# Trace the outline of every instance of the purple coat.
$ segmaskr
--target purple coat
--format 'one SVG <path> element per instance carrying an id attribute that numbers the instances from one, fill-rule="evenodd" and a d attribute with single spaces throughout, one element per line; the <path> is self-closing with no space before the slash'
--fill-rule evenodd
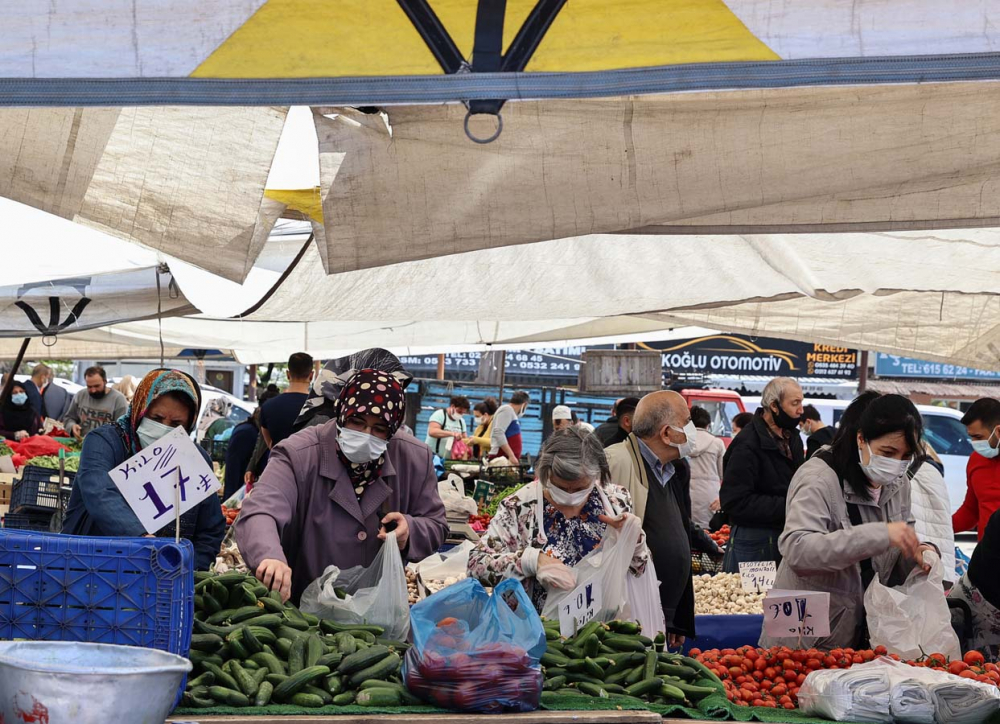
<path id="1" fill-rule="evenodd" d="M 404 432 L 397 432 L 389 442 L 386 461 L 380 477 L 369 484 L 359 502 L 345 468 L 337 455 L 336 425 L 333 421 L 298 432 L 273 448 L 265 471 L 244 503 L 234 531 L 240 552 L 252 572 L 265 558 L 285 561 L 292 568 L 292 600 L 297 602 L 305 588 L 331 564 L 343 568 L 371 564 L 382 543 L 378 538 L 384 502 L 388 501 L 388 512 L 402 512 L 408 519 L 409 541 L 403 557 L 416 562 L 436 552 L 444 541 L 449 529 L 443 504 L 439 496 L 430 448 Z"/>

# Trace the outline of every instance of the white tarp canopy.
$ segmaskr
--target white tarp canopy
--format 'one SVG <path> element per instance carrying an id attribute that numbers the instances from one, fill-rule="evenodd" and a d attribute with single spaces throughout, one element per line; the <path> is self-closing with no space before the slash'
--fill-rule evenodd
<path id="1" fill-rule="evenodd" d="M 464 253 L 443 261 L 428 260 L 326 276 L 315 244 L 310 246 L 280 284 L 253 312 L 241 319 L 179 318 L 162 321 L 166 346 L 231 349 L 244 362 L 278 361 L 301 349 L 323 358 L 372 345 L 416 353 L 497 345 L 520 346 L 630 334 L 659 334 L 686 325 L 858 347 L 988 369 L 1000 369 L 1000 295 L 1000 229 L 970 229 L 930 232 L 757 235 L 598 235 Z M 159 349 L 159 325 L 147 321 L 63 336 L 50 354 L 83 357 L 110 355 L 117 347 Z M 181 285 L 190 299 L 206 295 L 195 279 L 187 287 Z M 452 292 L 457 288 L 475 291 L 460 299 Z"/>

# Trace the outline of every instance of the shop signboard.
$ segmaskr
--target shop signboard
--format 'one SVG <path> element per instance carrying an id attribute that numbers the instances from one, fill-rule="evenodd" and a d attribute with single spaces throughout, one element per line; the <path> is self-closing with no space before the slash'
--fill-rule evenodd
<path id="1" fill-rule="evenodd" d="M 830 592 L 808 591 L 796 591 L 772 589 L 766 595 L 763 603 L 764 611 L 764 630 L 767 635 L 781 638 L 822 637 L 830 635 L 829 607 Z"/>
<path id="2" fill-rule="evenodd" d="M 717 334 L 697 338 L 643 343 L 637 345 L 643 349 L 660 351 L 663 356 L 663 369 L 677 375 L 692 373 L 741 376 L 747 375 L 782 376 L 839 379 L 856 379 L 858 374 L 858 355 L 856 350 L 842 347 L 734 334 Z"/>
<path id="3" fill-rule="evenodd" d="M 506 373 L 511 374 L 566 378 L 579 376 L 582 354 L 587 349 L 611 348 L 612 344 L 596 347 L 575 346 L 526 350 L 508 350 L 506 357 Z M 445 353 L 445 372 L 477 372 L 480 366 L 481 352 Z M 407 370 L 419 376 L 437 372 L 438 355 L 413 355 L 400 357 L 400 361 Z"/>
<path id="4" fill-rule="evenodd" d="M 876 353 L 875 364 L 875 373 L 879 376 L 909 378 L 921 378 L 967 380 L 994 381 L 1000 380 L 1000 372 L 974 369 L 946 363 L 925 361 L 907 357 L 880 353 Z"/>

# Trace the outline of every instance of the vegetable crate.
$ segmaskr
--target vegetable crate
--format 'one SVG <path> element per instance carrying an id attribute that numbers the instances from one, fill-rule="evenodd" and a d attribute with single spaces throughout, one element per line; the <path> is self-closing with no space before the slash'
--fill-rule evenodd
<path id="1" fill-rule="evenodd" d="M 11 495 L 10 510 L 15 513 L 52 513 L 60 508 L 65 509 L 68 502 L 70 489 L 64 486 L 60 493 L 59 473 L 50 469 L 34 466 L 25 466 L 19 480 L 15 480 Z M 76 474 L 65 473 L 64 479 L 71 484 Z"/>
<path id="2" fill-rule="evenodd" d="M 49 532 L 52 517 L 51 513 L 47 514 L 19 514 L 9 513 L 3 517 L 3 525 L 4 529 Z"/>
<path id="3" fill-rule="evenodd" d="M 183 656 L 188 655 L 193 617 L 193 547 L 189 541 L 152 538 L 118 539 L 44 534 L 35 532 L 0 530 L 0 639 L 59 640 L 128 645 L 159 649 Z"/>
<path id="4" fill-rule="evenodd" d="M 723 559 L 714 560 L 708 555 L 704 553 L 692 551 L 692 575 L 709 574 L 716 574 L 722 572 L 723 564 Z"/>

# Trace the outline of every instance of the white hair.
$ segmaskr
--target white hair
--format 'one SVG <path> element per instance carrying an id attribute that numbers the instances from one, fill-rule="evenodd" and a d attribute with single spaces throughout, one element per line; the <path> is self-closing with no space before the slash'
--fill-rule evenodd
<path id="1" fill-rule="evenodd" d="M 795 379 L 788 377 L 777 377 L 768 382 L 764 388 L 761 395 L 761 406 L 766 409 L 770 409 L 771 403 L 776 403 L 780 406 L 786 391 L 790 385 L 799 386 Z"/>

